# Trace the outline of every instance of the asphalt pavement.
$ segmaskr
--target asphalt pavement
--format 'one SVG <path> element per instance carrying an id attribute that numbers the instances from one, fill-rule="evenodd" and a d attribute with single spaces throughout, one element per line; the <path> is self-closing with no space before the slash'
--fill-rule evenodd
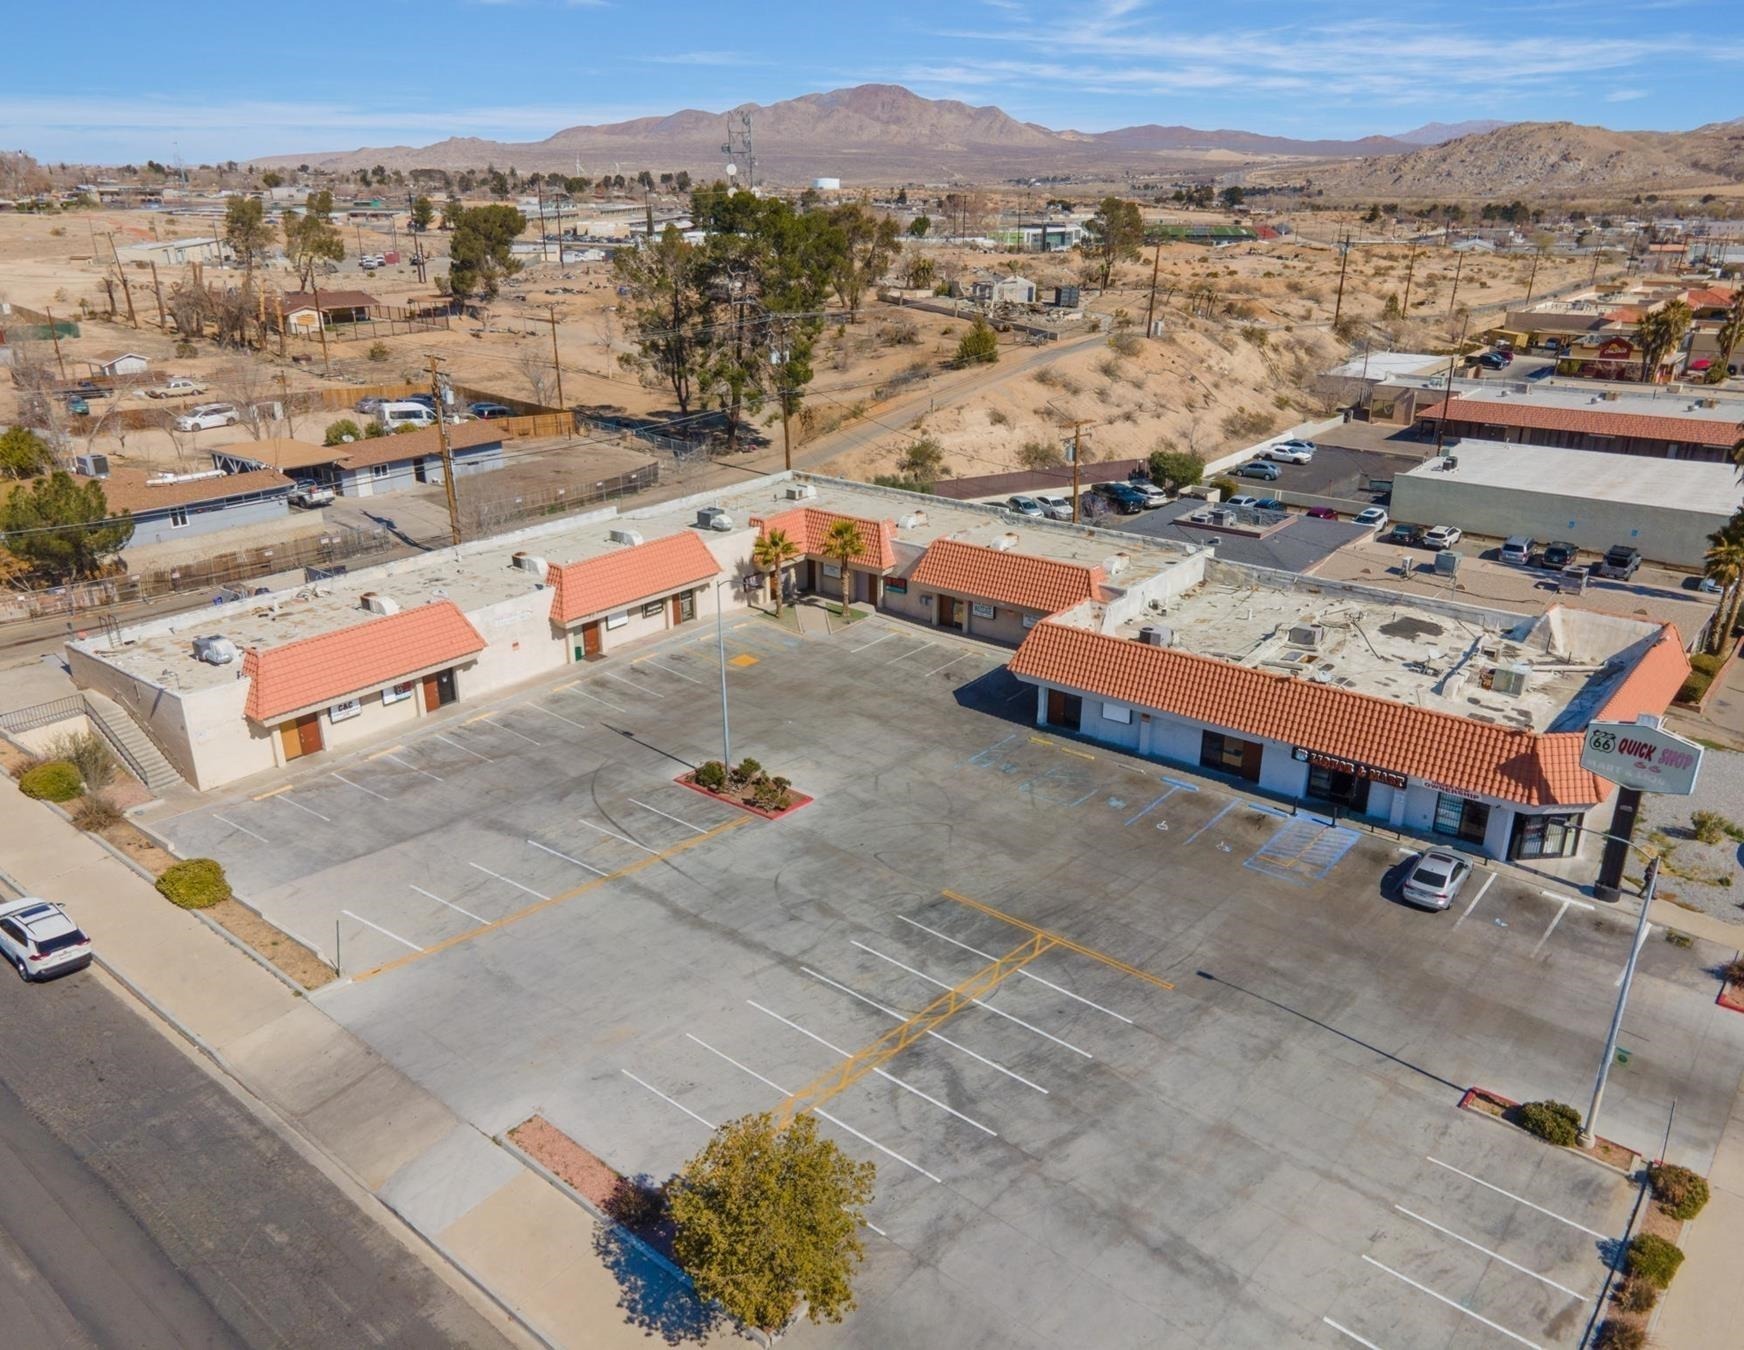
<path id="1" fill-rule="evenodd" d="M 124 1347 L 141 1350 L 244 1346 L 501 1346 L 503 1339 L 425 1264 L 132 1008 L 98 971 L 90 970 L 45 984 L 28 985 L 0 971 L 0 1171 L 0 1344 L 24 1347 Z"/>

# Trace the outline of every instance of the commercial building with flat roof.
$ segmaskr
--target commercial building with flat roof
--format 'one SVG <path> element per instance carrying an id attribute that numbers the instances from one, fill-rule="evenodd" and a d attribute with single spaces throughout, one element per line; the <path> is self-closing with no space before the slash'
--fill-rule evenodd
<path id="1" fill-rule="evenodd" d="M 1744 499 L 1744 488 L 1733 465 L 1725 462 L 1651 459 L 1640 456 L 1462 438 L 1445 458 L 1432 458 L 1394 479 L 1390 510 L 1395 519 L 1424 525 L 1453 524 L 1468 532 L 1496 537 L 1525 536 L 1542 541 L 1565 540 L 1600 553 L 1617 543 L 1637 548 L 1646 559 L 1682 567 L 1700 567 L 1711 533 L 1721 528 Z"/>
<path id="2" fill-rule="evenodd" d="M 1671 389 L 1649 392 L 1496 382 L 1492 386 L 1462 389 L 1452 397 L 1417 404 L 1415 422 L 1425 437 L 1435 438 L 1445 417 L 1446 435 L 1673 459 L 1720 461 L 1729 459 L 1732 447 L 1744 436 L 1744 399 L 1729 395 Z"/>

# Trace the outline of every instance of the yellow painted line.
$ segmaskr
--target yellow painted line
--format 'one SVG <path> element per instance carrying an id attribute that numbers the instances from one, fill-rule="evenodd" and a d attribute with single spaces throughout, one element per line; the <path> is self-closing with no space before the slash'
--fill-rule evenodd
<path id="1" fill-rule="evenodd" d="M 380 758 L 400 752 L 404 750 L 404 745 L 398 745 L 369 754 L 366 758 L 372 760 Z"/>
<path id="2" fill-rule="evenodd" d="M 475 723 L 489 719 L 495 716 L 498 710 L 493 709 L 481 713 L 471 718 L 464 721 L 461 725 L 471 725 Z"/>
<path id="3" fill-rule="evenodd" d="M 577 679 L 555 687 L 554 692 L 566 691 L 575 687 L 581 682 Z"/>
<path id="4" fill-rule="evenodd" d="M 1030 743 L 1044 746 L 1062 753 L 1092 761 L 1096 758 L 1094 754 L 1061 744 L 1047 737 L 1032 735 L 1029 738 Z"/>
<path id="5" fill-rule="evenodd" d="M 1172 990 L 1176 987 L 1170 982 L 1100 951 L 1006 913 L 990 905 L 949 889 L 940 891 L 947 898 L 988 915 L 1040 938 L 1046 938 L 1055 944 L 1097 961 L 1121 972 L 1166 990 Z"/>
<path id="6" fill-rule="evenodd" d="M 460 933 L 424 949 L 371 968 L 352 977 L 353 983 L 359 983 L 447 950 L 486 934 L 505 928 L 533 915 L 575 898 L 684 852 L 720 835 L 747 824 L 754 818 L 747 815 L 726 822 L 701 835 L 682 841 L 659 853 L 643 857 L 610 874 L 589 880 L 569 890 L 537 902 L 485 925 Z"/>
<path id="7" fill-rule="evenodd" d="M 287 783 L 270 790 L 254 796 L 251 800 L 260 801 L 273 797 L 292 790 L 295 785 Z"/>

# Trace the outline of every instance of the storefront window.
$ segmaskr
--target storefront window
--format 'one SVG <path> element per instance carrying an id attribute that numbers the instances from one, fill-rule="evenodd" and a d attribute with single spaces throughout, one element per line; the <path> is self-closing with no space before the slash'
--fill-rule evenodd
<path id="1" fill-rule="evenodd" d="M 1516 814 L 1509 856 L 1515 858 L 1567 857 L 1575 851 L 1579 836 L 1580 815 L 1571 813 L 1547 815 L 1535 814 Z"/>
<path id="2" fill-rule="evenodd" d="M 1264 745 L 1214 731 L 1204 731 L 1202 735 L 1200 763 L 1202 767 L 1239 776 L 1249 781 L 1258 781 Z"/>
<path id="3" fill-rule="evenodd" d="M 1436 833 L 1475 843 L 1482 843 L 1486 833 L 1490 808 L 1488 804 L 1468 799 L 1449 793 L 1443 793 L 1438 795 L 1432 829 Z"/>
<path id="4" fill-rule="evenodd" d="M 1309 797 L 1338 804 L 1354 812 L 1363 813 L 1367 811 L 1370 783 L 1368 778 L 1318 765 L 1311 765 L 1308 776 L 1307 793 Z"/>

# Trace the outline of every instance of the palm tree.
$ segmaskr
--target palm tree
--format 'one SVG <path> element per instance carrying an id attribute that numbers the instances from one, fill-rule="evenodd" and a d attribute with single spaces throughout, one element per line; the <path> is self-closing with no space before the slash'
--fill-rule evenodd
<path id="1" fill-rule="evenodd" d="M 1708 645 L 1711 654 L 1723 651 L 1737 625 L 1740 609 L 1744 607 L 1744 508 L 1740 508 L 1722 529 L 1709 536 L 1711 545 L 1704 557 L 1704 574 L 1723 588 L 1723 595 Z"/>
<path id="2" fill-rule="evenodd" d="M 1689 306 L 1679 298 L 1644 316 L 1637 325 L 1635 341 L 1642 354 L 1642 382 L 1656 382 L 1660 365 L 1666 356 L 1678 347 L 1690 327 L 1692 315 Z"/>
<path id="3" fill-rule="evenodd" d="M 862 553 L 866 547 L 858 523 L 850 519 L 839 519 L 831 525 L 826 533 L 821 550 L 822 554 L 837 564 L 841 574 L 842 593 L 841 612 L 845 620 L 848 614 L 852 576 L 849 564 L 851 560 Z"/>
<path id="4" fill-rule="evenodd" d="M 1740 288 L 1716 334 L 1717 355 L 1707 374 L 1709 383 L 1722 383 L 1727 377 L 1727 368 L 1737 347 L 1744 338 L 1744 288 Z"/>
<path id="5" fill-rule="evenodd" d="M 774 615 L 778 619 L 780 615 L 782 582 L 782 573 L 786 566 L 799 556 L 799 548 L 783 530 L 773 529 L 764 532 L 754 545 L 751 554 L 754 565 L 770 579 L 771 593 Z"/>

